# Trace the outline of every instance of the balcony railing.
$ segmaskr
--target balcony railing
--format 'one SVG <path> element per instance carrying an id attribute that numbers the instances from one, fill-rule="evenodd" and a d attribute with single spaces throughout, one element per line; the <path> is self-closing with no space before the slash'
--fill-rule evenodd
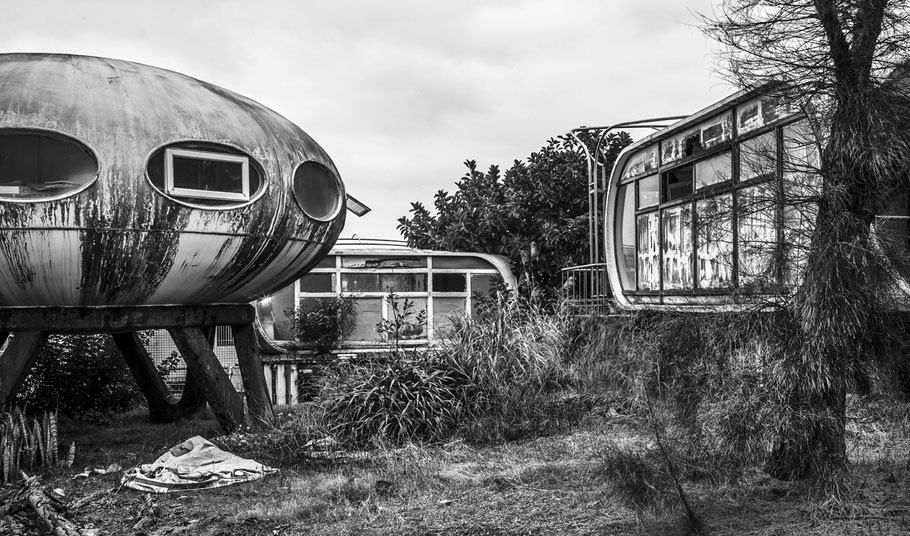
<path id="1" fill-rule="evenodd" d="M 584 315 L 606 315 L 614 312 L 614 306 L 607 277 L 606 264 L 601 263 L 568 267 L 561 270 L 561 296 L 565 305 L 573 314 Z"/>

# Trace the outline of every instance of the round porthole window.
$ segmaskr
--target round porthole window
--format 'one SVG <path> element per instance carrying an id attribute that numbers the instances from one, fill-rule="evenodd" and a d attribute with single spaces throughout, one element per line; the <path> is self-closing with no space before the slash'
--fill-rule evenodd
<path id="1" fill-rule="evenodd" d="M 322 221 L 326 221 L 334 218 L 340 208 L 342 192 L 340 182 L 335 175 L 328 167 L 316 162 L 308 161 L 299 165 L 294 174 L 293 189 L 296 201 L 302 210 L 311 218 Z"/>
<path id="2" fill-rule="evenodd" d="M 98 165 L 94 157 L 81 143 L 55 135 L 33 132 L 13 132 L 0 134 L 0 199 L 21 202 L 50 200 L 70 195 L 85 188 L 97 179 Z"/>

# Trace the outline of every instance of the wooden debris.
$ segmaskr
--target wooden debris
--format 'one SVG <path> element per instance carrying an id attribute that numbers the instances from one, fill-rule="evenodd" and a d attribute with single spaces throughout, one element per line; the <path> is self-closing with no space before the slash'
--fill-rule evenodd
<path id="1" fill-rule="evenodd" d="M 43 489 L 37 476 L 30 477 L 20 470 L 20 475 L 23 481 L 22 487 L 0 500 L 0 519 L 29 507 L 34 511 L 55 536 L 85 536 L 89 533 L 83 530 L 79 525 L 67 519 L 63 514 L 68 510 L 64 497 L 57 491 Z"/>

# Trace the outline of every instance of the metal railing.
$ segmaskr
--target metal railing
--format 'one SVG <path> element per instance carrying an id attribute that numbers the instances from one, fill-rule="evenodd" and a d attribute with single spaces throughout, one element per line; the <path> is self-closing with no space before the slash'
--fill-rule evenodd
<path id="1" fill-rule="evenodd" d="M 607 276 L 607 266 L 604 262 L 568 267 L 561 270 L 561 295 L 563 302 L 569 309 L 571 313 L 586 316 L 611 314 L 615 310 Z"/>

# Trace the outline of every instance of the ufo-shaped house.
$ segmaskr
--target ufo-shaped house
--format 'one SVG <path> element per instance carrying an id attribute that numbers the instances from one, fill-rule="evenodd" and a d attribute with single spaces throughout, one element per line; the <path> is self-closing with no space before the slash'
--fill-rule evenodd
<path id="1" fill-rule="evenodd" d="M 241 303 L 270 294 L 299 277 L 331 248 L 344 223 L 344 188 L 334 164 L 324 150 L 297 126 L 268 108 L 235 93 L 174 72 L 123 61 L 91 57 L 41 54 L 9 54 L 0 56 L 0 306 L 62 306 Z"/>
<path id="2" fill-rule="evenodd" d="M 97 309 L 110 316 L 133 307 L 126 320 L 106 318 L 82 324 L 83 330 L 115 331 L 154 323 L 159 328 L 169 317 L 190 326 L 195 320 L 213 322 L 203 311 L 214 304 L 243 304 L 268 295 L 296 280 L 330 251 L 344 223 L 345 192 L 337 170 L 326 152 L 301 129 L 275 112 L 241 95 L 175 72 L 119 60 L 58 54 L 0 54 L 0 336 L 35 328 L 51 333 Z M 81 309 L 56 323 L 35 327 L 34 317 L 8 316 L 24 308 L 38 310 L 49 307 Z M 23 358 L 0 360 L 0 397 L 16 391 L 9 363 Z M 252 323 L 243 311 L 231 324 Z M 178 313 L 148 308 L 183 306 Z"/>

